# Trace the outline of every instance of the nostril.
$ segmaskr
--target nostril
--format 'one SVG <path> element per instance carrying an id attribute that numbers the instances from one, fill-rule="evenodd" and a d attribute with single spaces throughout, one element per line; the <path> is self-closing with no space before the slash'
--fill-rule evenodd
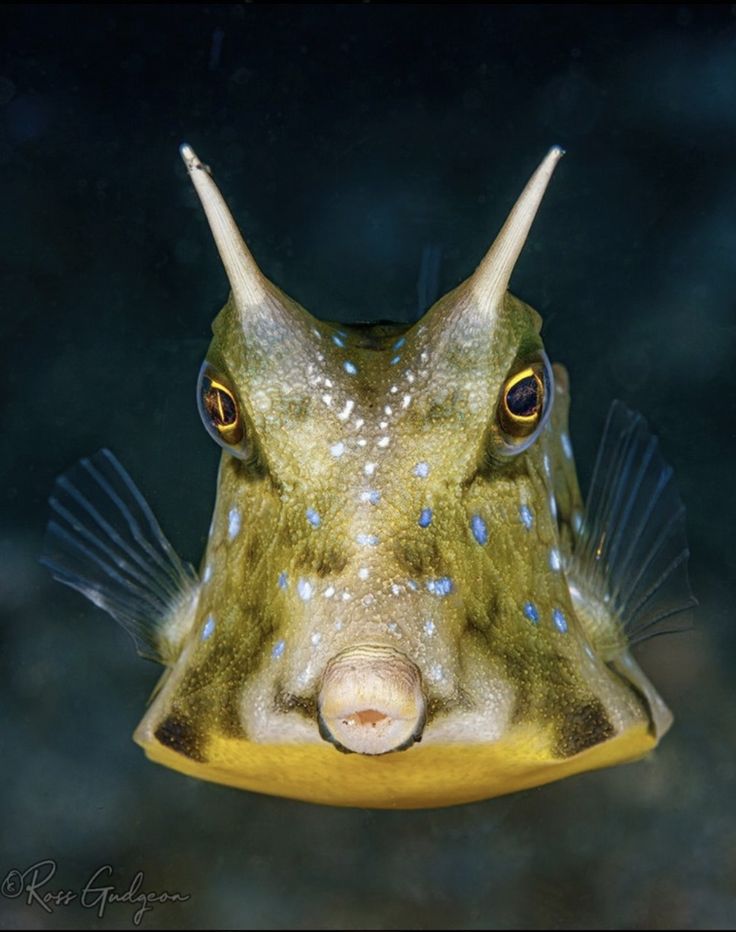
<path id="1" fill-rule="evenodd" d="M 375 755 L 406 748 L 420 739 L 425 719 L 426 705 L 418 669 L 405 655 L 389 647 L 364 645 L 343 652 L 331 660 L 324 673 L 319 699 L 319 727 L 321 735 L 342 750 Z"/>

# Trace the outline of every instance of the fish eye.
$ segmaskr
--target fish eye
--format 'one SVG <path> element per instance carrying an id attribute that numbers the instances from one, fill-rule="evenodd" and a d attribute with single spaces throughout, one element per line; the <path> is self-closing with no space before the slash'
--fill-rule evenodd
<path id="1" fill-rule="evenodd" d="M 248 452 L 244 447 L 245 431 L 242 417 L 236 395 L 228 383 L 206 360 L 200 370 L 197 388 L 197 399 L 200 416 L 207 431 L 218 444 L 239 458 L 246 458 Z"/>
<path id="2" fill-rule="evenodd" d="M 538 359 L 524 366 L 511 374 L 503 385 L 498 407 L 498 423 L 508 453 L 514 454 L 523 451 L 535 440 L 546 421 L 550 411 L 553 394 L 552 369 L 546 356 L 543 352 Z"/>

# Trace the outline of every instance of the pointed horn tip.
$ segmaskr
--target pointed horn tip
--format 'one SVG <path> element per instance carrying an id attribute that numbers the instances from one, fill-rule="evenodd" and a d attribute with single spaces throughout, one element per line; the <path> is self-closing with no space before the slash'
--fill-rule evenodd
<path id="1" fill-rule="evenodd" d="M 561 158 L 566 154 L 566 150 L 562 146 L 558 145 L 553 145 L 549 150 L 547 154 L 547 158 L 553 158 L 555 162 Z"/>
<path id="2" fill-rule="evenodd" d="M 188 172 L 190 173 L 197 169 L 203 170 L 209 173 L 209 169 L 199 158 L 189 144 L 185 143 L 182 143 L 179 148 L 179 152 L 184 162 Z"/>

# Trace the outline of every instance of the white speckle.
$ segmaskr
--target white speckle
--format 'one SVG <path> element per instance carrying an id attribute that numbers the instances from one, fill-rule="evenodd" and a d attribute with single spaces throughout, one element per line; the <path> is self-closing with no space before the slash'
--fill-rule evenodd
<path id="1" fill-rule="evenodd" d="M 342 410 L 337 415 L 339 419 L 344 421 L 348 419 L 354 407 L 354 402 L 352 399 L 348 399 L 345 404 Z"/>
<path id="2" fill-rule="evenodd" d="M 551 495 L 549 501 L 549 507 L 552 518 L 555 520 L 557 519 L 557 504 L 554 495 Z"/>
<path id="3" fill-rule="evenodd" d="M 329 378 L 325 378 L 324 381 L 325 387 L 330 388 L 332 388 L 333 384 L 331 380 Z"/>
<path id="4" fill-rule="evenodd" d="M 384 406 L 384 411 L 387 416 L 391 416 L 393 412 L 393 408 L 389 405 Z"/>
<path id="5" fill-rule="evenodd" d="M 314 586 L 307 580 L 303 578 L 300 578 L 297 583 L 297 591 L 300 598 L 305 601 L 311 599 L 314 593 Z"/>
<path id="6" fill-rule="evenodd" d="M 230 540 L 233 540 L 239 532 L 241 524 L 241 518 L 239 510 L 235 507 L 230 509 L 228 517 L 228 535 Z"/>
<path id="7" fill-rule="evenodd" d="M 334 626 L 335 630 L 339 631 L 342 630 L 343 624 L 342 620 L 339 619 L 335 621 Z"/>
<path id="8" fill-rule="evenodd" d="M 567 433 L 562 432 L 560 439 L 564 454 L 566 458 L 571 459 L 573 454 L 570 439 Z"/>
<path id="9" fill-rule="evenodd" d="M 318 329 L 314 328 L 312 328 L 312 331 L 315 336 L 319 339 L 321 339 L 321 334 Z"/>
<path id="10" fill-rule="evenodd" d="M 387 427 L 389 422 L 387 420 L 383 420 L 379 422 L 379 428 L 384 431 Z"/>
<path id="11" fill-rule="evenodd" d="M 431 666 L 429 673 L 429 678 L 434 682 L 438 682 L 444 679 L 444 670 L 441 664 L 436 663 Z"/>
<path id="12" fill-rule="evenodd" d="M 392 593 L 395 597 L 400 595 L 402 591 L 402 587 L 395 583 L 391 585 L 391 589 Z"/>
<path id="13" fill-rule="evenodd" d="M 387 435 L 378 440 L 377 446 L 381 448 L 387 448 L 390 442 L 390 439 Z"/>
<path id="14" fill-rule="evenodd" d="M 543 464 L 544 472 L 549 476 L 551 473 L 551 467 L 550 462 L 549 455 L 545 452 L 543 456 Z"/>
<path id="15" fill-rule="evenodd" d="M 386 627 L 389 633 L 400 638 L 401 636 L 396 622 L 389 622 Z"/>
<path id="16" fill-rule="evenodd" d="M 211 579 L 212 573 L 212 569 L 211 564 L 207 563 L 203 576 L 203 582 L 206 583 Z"/>
<path id="17" fill-rule="evenodd" d="M 429 356 L 427 352 L 423 350 L 420 354 L 420 361 L 424 363 L 428 362 Z"/>
<path id="18" fill-rule="evenodd" d="M 366 446 L 368 441 L 364 438 L 359 438 L 356 442 L 359 447 L 364 447 Z"/>
<path id="19" fill-rule="evenodd" d="M 375 535 L 362 533 L 355 536 L 356 542 L 361 546 L 377 546 L 379 543 L 379 538 Z"/>
<path id="20" fill-rule="evenodd" d="M 365 580 L 369 579 L 370 572 L 368 567 L 361 567 L 358 571 L 358 575 L 360 579 Z"/>
<path id="21" fill-rule="evenodd" d="M 364 466 L 364 473 L 369 476 L 374 474 L 377 464 L 373 462 L 367 462 Z"/>
<path id="22" fill-rule="evenodd" d="M 412 579 L 408 579 L 410 580 L 407 580 L 407 585 L 410 590 L 414 591 L 418 591 L 419 586 L 418 585 L 416 581 Z"/>
<path id="23" fill-rule="evenodd" d="M 393 366 L 399 363 L 401 359 L 401 357 L 397 355 L 390 360 L 390 365 Z"/>
<path id="24" fill-rule="evenodd" d="M 412 398 L 413 397 L 409 394 L 405 394 L 403 397 L 402 402 L 402 408 L 406 409 L 410 405 Z"/>
<path id="25" fill-rule="evenodd" d="M 353 598 L 352 597 L 351 593 L 347 590 L 343 591 L 342 596 L 341 596 L 343 601 L 349 601 Z"/>
<path id="26" fill-rule="evenodd" d="M 391 394 L 395 394 L 399 392 L 398 386 L 394 385 L 392 385 L 389 390 Z"/>
<path id="27" fill-rule="evenodd" d="M 432 637 L 436 630 L 435 623 L 431 620 L 427 620 L 424 624 L 423 628 L 426 635 Z"/>
<path id="28" fill-rule="evenodd" d="M 318 353 L 316 354 L 318 362 L 324 362 L 325 357 L 324 356 L 322 353 Z"/>
<path id="29" fill-rule="evenodd" d="M 330 446 L 330 452 L 333 457 L 338 457 L 342 456 L 345 451 L 345 444 L 341 441 L 339 441 Z"/>
<path id="30" fill-rule="evenodd" d="M 355 428 L 359 431 L 363 426 L 365 422 L 363 418 L 357 418 L 354 424 Z"/>
<path id="31" fill-rule="evenodd" d="M 345 343 L 343 339 L 339 336 L 335 334 L 332 337 L 333 342 L 338 346 L 340 347 L 344 347 Z"/>
<path id="32" fill-rule="evenodd" d="M 595 655 L 590 645 L 586 643 L 584 646 L 584 651 L 588 657 L 592 660 L 596 659 L 595 658 Z"/>
<path id="33" fill-rule="evenodd" d="M 576 511 L 573 515 L 573 526 L 576 533 L 580 533 L 583 523 L 583 518 L 580 512 Z"/>
<path id="34" fill-rule="evenodd" d="M 272 659 L 279 659 L 283 655 L 285 648 L 285 644 L 284 640 L 279 640 L 272 649 Z"/>
<path id="35" fill-rule="evenodd" d="M 364 596 L 362 600 L 362 604 L 367 607 L 371 606 L 375 601 L 375 596 L 371 593 L 369 593 Z"/>
<path id="36" fill-rule="evenodd" d="M 321 396 L 322 400 L 327 407 L 328 405 L 328 407 L 332 405 L 332 396 L 329 394 L 324 394 Z"/>
<path id="37" fill-rule="evenodd" d="M 406 374 L 405 372 L 405 377 L 409 384 L 413 384 L 415 380 L 415 376 L 412 372 L 407 370 Z"/>
<path id="38" fill-rule="evenodd" d="M 414 468 L 414 475 L 420 478 L 426 478 L 429 474 L 430 469 L 428 463 L 424 462 L 418 462 Z"/>
<path id="39" fill-rule="evenodd" d="M 335 594 L 335 590 L 334 586 L 329 586 L 324 592 L 324 597 L 329 598 L 333 598 L 331 597 Z"/>
<path id="40" fill-rule="evenodd" d="M 308 522 L 313 526 L 318 528 L 321 524 L 321 517 L 315 509 L 308 507 L 306 510 L 306 515 Z"/>
<path id="41" fill-rule="evenodd" d="M 316 646 L 320 643 L 321 637 L 321 633 L 315 631 L 311 636 L 310 640 L 311 640 L 312 645 Z"/>
<path id="42" fill-rule="evenodd" d="M 357 373 L 358 369 L 356 365 L 350 361 L 346 361 L 343 363 L 343 367 L 346 372 L 351 375 L 355 375 Z"/>
<path id="43" fill-rule="evenodd" d="M 549 564 L 550 568 L 554 571 L 560 571 L 561 567 L 561 558 L 560 551 L 556 548 L 551 548 L 549 554 Z"/>
<path id="44" fill-rule="evenodd" d="M 380 492 L 377 490 L 368 490 L 360 492 L 360 501 L 363 503 L 369 503 L 373 505 L 377 505 L 380 499 Z"/>
<path id="45" fill-rule="evenodd" d="M 215 621 L 212 615 L 209 615 L 206 620 L 201 633 L 200 638 L 203 642 L 209 639 L 214 631 L 215 627 Z"/>

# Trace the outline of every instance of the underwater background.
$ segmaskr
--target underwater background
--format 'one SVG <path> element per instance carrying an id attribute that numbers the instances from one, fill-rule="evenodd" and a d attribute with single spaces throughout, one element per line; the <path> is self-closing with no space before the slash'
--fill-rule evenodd
<path id="1" fill-rule="evenodd" d="M 119 893 L 143 870 L 142 890 L 188 894 L 188 901 L 155 905 L 142 921 L 148 928 L 732 928 L 736 922 L 736 183 L 736 8 L 728 5 L 209 5 L 149 6 L 4 5 L 0 11 L 0 508 L 0 880 L 43 859 L 58 864 L 50 888 L 77 891 L 99 867 L 110 864 Z M 650 759 L 498 799 L 444 810 L 393 812 L 329 808 L 251 794 L 194 780 L 150 763 L 130 738 L 160 671 L 136 656 L 128 635 L 78 594 L 53 582 L 38 561 L 53 480 L 82 456 L 109 445 L 134 477 L 177 550 L 197 565 L 207 537 L 219 452 L 200 424 L 193 392 L 213 316 L 227 296 L 226 279 L 178 150 L 184 140 L 209 164 L 265 274 L 319 317 L 343 320 L 415 320 L 435 282 L 445 292 L 474 270 L 539 159 L 555 142 L 567 148 L 511 282 L 512 291 L 541 311 L 547 352 L 570 369 L 571 433 L 584 490 L 610 401 L 617 397 L 644 414 L 659 438 L 688 509 L 692 588 L 700 601 L 693 632 L 649 640 L 636 654 L 675 714 L 675 726 Z M 132 928 L 134 906 L 31 905 L 0 890 L 0 928 Z"/>

